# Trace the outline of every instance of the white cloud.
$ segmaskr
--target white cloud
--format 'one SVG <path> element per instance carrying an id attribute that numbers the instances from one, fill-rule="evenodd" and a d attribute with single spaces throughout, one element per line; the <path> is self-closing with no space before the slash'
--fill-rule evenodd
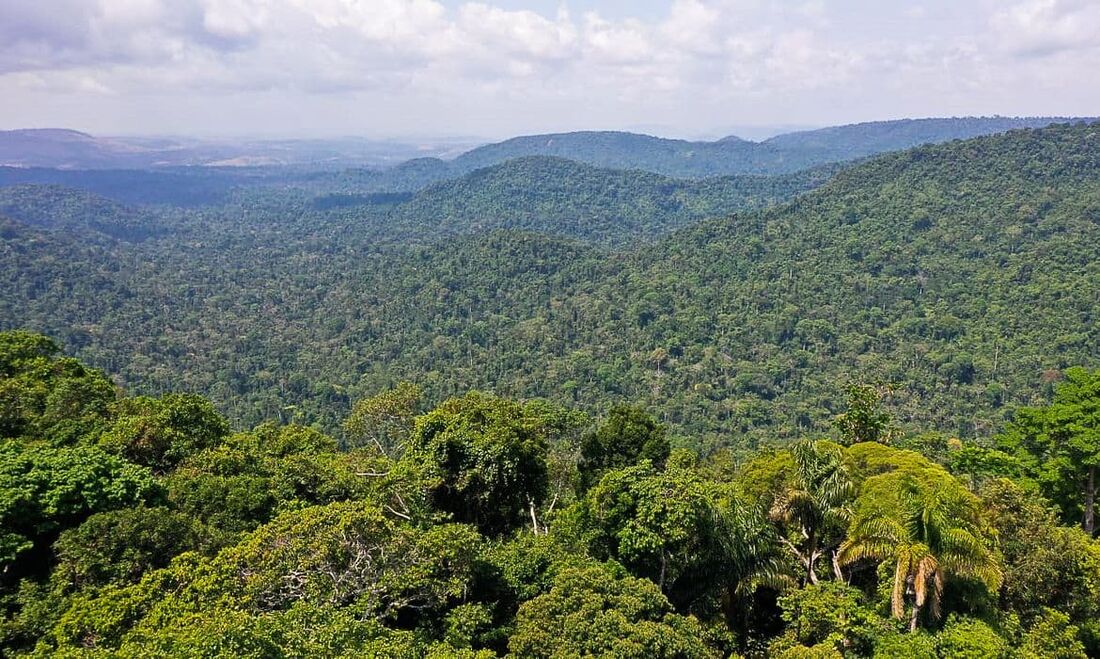
<path id="1" fill-rule="evenodd" d="M 1100 48 L 1100 4 L 1094 0 L 1026 0 L 996 12 L 992 19 L 992 24 L 1000 39 L 1000 46 L 1013 53 L 1028 56 L 1044 56 L 1070 50 Z"/>
<path id="2" fill-rule="evenodd" d="M 1003 88 L 1033 88 L 1034 80 L 1071 80 L 1100 58 L 1100 2 L 1093 0 L 1017 0 L 1007 7 L 1002 0 L 939 0 L 870 6 L 820 0 L 769 2 L 762 0 L 664 0 L 663 10 L 632 16 L 591 10 L 571 13 L 566 0 L 555 14 L 502 8 L 495 0 L 444 2 L 433 0 L 0 0 L 0 92 L 79 97 L 93 96 L 183 98 L 220 103 L 230 94 L 255 97 L 260 94 L 345 99 L 349 118 L 364 98 L 376 99 L 373 108 L 424 107 L 444 125 L 462 109 L 469 116 L 541 114 L 543 123 L 566 117 L 575 125 L 592 116 L 621 125 L 627 116 L 652 121 L 647 113 L 685 122 L 698 117 L 722 117 L 755 106 L 758 120 L 783 115 L 788 122 L 806 122 L 821 104 L 837 97 L 862 112 L 889 106 L 880 99 L 888 90 L 900 98 L 923 91 L 927 97 L 1001 98 Z M 404 110 L 393 110 L 392 122 L 413 121 Z M 0 109 L 0 119 L 16 120 L 15 110 Z M 9 107 L 31 107 L 29 100 Z"/>

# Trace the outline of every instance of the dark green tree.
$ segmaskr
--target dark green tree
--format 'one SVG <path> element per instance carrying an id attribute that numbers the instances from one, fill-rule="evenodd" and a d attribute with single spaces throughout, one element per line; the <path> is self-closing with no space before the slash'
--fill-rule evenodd
<path id="1" fill-rule="evenodd" d="M 98 440 L 99 446 L 132 462 L 150 467 L 157 473 L 171 471 L 182 459 L 215 445 L 229 433 L 229 425 L 208 400 L 198 396 L 187 394 L 170 394 L 160 398 L 141 397 L 125 398 L 118 402 L 113 411 L 115 418 L 114 423 Z"/>
<path id="2" fill-rule="evenodd" d="M 999 446 L 1019 457 L 1032 476 L 1038 480 L 1046 496 L 1058 504 L 1067 520 L 1076 518 L 1088 534 L 1095 535 L 1097 530 L 1096 517 L 1097 495 L 1100 484 L 1100 370 L 1092 371 L 1082 368 L 1070 368 L 1065 371 L 1065 380 L 1056 386 L 1053 403 L 1043 408 L 1023 408 L 1017 411 L 1014 420 L 998 440 Z"/>
<path id="3" fill-rule="evenodd" d="M 644 411 L 635 407 L 620 404 L 612 407 L 607 416 L 594 431 L 583 437 L 581 445 L 581 460 L 579 466 L 581 490 L 586 490 L 597 482 L 602 474 L 609 470 L 618 469 L 636 464 L 645 459 L 658 468 L 662 468 L 669 455 L 671 448 L 665 428 Z"/>
<path id="4" fill-rule="evenodd" d="M 548 490 L 546 422 L 542 416 L 528 413 L 524 406 L 514 402 L 474 392 L 460 398 L 451 399 L 416 420 L 404 461 L 418 470 L 434 506 L 452 515 L 456 521 L 473 524 L 488 535 L 500 535 L 523 525 L 529 521 L 537 529 L 536 513 Z"/>

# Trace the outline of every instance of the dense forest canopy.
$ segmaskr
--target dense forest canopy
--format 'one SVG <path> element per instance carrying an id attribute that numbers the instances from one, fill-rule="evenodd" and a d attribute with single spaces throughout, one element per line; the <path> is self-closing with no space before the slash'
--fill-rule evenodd
<path id="1" fill-rule="evenodd" d="M 127 396 L 102 373 L 68 357 L 47 336 L 0 331 L 0 646 L 5 656 L 158 657 L 584 657 L 925 657 L 1082 658 L 1100 655 L 1100 545 L 1095 538 L 1095 472 L 1100 466 L 1100 370 L 1069 368 L 1049 399 L 999 429 L 994 446 L 956 439 L 939 444 L 896 424 L 874 386 L 854 385 L 829 437 L 810 436 L 784 447 L 737 457 L 725 450 L 704 459 L 672 446 L 664 425 L 637 406 L 611 405 L 595 415 L 539 399 L 514 400 L 472 391 L 427 410 L 418 387 L 407 383 L 357 402 L 338 441 L 309 427 L 268 422 L 237 433 L 207 400 L 195 395 Z"/>
<path id="2" fill-rule="evenodd" d="M 593 411 L 609 400 L 643 405 L 666 423 L 678 444 L 708 451 L 724 446 L 750 447 L 824 430 L 842 406 L 847 381 L 878 382 L 903 422 L 947 434 L 988 439 L 1018 407 L 1042 400 L 1064 367 L 1096 364 L 1100 185 L 1095 124 L 1015 132 L 891 154 L 843 170 L 822 187 L 783 205 L 668 231 L 641 200 L 670 199 L 663 180 L 579 167 L 558 161 L 523 160 L 444 185 L 461 192 L 462 202 L 439 197 L 434 187 L 409 200 L 385 197 L 318 207 L 315 194 L 294 187 L 237 190 L 224 205 L 197 209 L 127 207 L 55 188 L 6 188 L 0 326 L 44 330 L 139 393 L 189 391 L 208 396 L 242 428 L 273 418 L 337 427 L 353 401 L 408 379 L 419 384 L 433 403 L 475 387 L 513 397 L 544 397 Z M 588 191 L 589 178 L 622 184 L 592 201 L 591 208 L 632 220 L 651 243 L 608 249 L 608 226 L 576 221 L 574 191 Z M 768 178 L 732 191 L 708 182 L 678 183 L 682 190 L 703 188 L 751 207 L 757 196 L 780 198 L 798 191 L 787 178 Z M 538 181 L 527 197 L 518 182 Z M 684 203 L 704 205 L 705 193 Z"/>

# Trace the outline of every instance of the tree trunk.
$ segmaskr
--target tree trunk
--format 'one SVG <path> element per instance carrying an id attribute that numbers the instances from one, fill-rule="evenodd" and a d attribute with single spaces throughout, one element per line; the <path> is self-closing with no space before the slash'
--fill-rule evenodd
<path id="1" fill-rule="evenodd" d="M 1091 537 L 1094 533 L 1095 529 L 1095 510 L 1096 490 L 1097 486 L 1096 479 L 1097 466 L 1090 466 L 1088 472 L 1085 490 L 1083 528 Z"/>
<path id="2" fill-rule="evenodd" d="M 806 562 L 807 574 L 807 581 L 811 584 L 818 585 L 818 578 L 816 574 L 815 565 L 817 559 L 819 555 L 815 547 L 815 534 L 810 531 L 807 535 L 807 541 L 806 545 L 807 551 L 807 558 Z"/>
<path id="3" fill-rule="evenodd" d="M 918 627 L 920 608 L 914 603 L 911 613 L 909 624 L 909 632 L 912 633 L 916 631 Z"/>
<path id="4" fill-rule="evenodd" d="M 833 572 L 835 577 L 838 582 L 847 584 L 848 583 L 843 574 L 842 568 L 839 563 L 839 552 L 835 549 L 831 551 L 831 560 Z"/>

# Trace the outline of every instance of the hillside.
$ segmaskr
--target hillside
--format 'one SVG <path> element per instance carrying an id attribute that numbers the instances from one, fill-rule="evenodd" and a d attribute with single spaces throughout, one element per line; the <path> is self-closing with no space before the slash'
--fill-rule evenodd
<path id="1" fill-rule="evenodd" d="M 500 230 L 414 244 L 388 239 L 386 214 L 364 207 L 321 213 L 298 211 L 276 198 L 183 218 L 171 236 L 134 245 L 83 246 L 88 271 L 111 273 L 92 313 L 82 300 L 98 295 L 79 269 L 56 270 L 49 243 L 5 240 L 3 271 L 18 272 L 24 284 L 0 292 L 6 311 L 0 325 L 47 330 L 142 392 L 184 388 L 210 395 L 235 418 L 250 423 L 273 415 L 332 424 L 353 399 L 404 378 L 420 382 L 433 400 L 476 387 L 516 396 L 545 396 L 589 407 L 609 398 L 643 402 L 695 444 L 745 446 L 826 427 L 848 379 L 896 383 L 892 404 L 903 421 L 967 436 L 985 436 L 1018 406 L 1047 391 L 1046 377 L 1069 364 L 1094 364 L 1098 359 L 1095 308 L 1100 308 L 1099 127 L 1072 126 L 1011 133 L 887 155 L 843 172 L 822 188 L 778 209 L 743 214 L 680 231 L 652 245 L 615 253 L 535 233 Z M 26 263 L 28 249 L 46 252 Z"/>
<path id="2" fill-rule="evenodd" d="M 977 117 L 873 122 L 781 135 L 759 143 L 727 138 L 713 142 L 693 142 L 620 132 L 580 132 L 527 136 L 479 147 L 457 157 L 450 166 L 452 170 L 465 171 L 498 163 L 513 158 L 532 155 L 556 156 L 603 167 L 644 170 L 678 177 L 703 177 L 738 174 L 784 174 L 827 163 L 843 161 L 922 145 L 1003 132 L 1011 129 L 1040 127 L 1077 120 L 1057 117 L 1014 118 Z"/>
<path id="3" fill-rule="evenodd" d="M 822 184 L 833 172 L 833 168 L 813 170 L 800 174 L 773 177 L 753 176 L 722 177 L 702 180 L 676 179 L 646 172 L 603 169 L 555 157 L 529 156 L 481 169 L 460 178 L 431 185 L 394 210 L 390 223 L 405 226 L 411 231 L 435 230 L 458 234 L 503 229 L 518 229 L 573 237 L 604 244 L 622 245 L 657 236 L 706 218 L 773 204 Z"/>
<path id="4" fill-rule="evenodd" d="M 763 143 L 795 157 L 828 161 L 841 161 L 924 145 L 977 137 L 1026 128 L 1039 128 L 1058 123 L 1073 123 L 1097 120 L 1068 117 L 962 117 L 914 119 L 870 122 L 788 133 L 770 138 Z"/>

